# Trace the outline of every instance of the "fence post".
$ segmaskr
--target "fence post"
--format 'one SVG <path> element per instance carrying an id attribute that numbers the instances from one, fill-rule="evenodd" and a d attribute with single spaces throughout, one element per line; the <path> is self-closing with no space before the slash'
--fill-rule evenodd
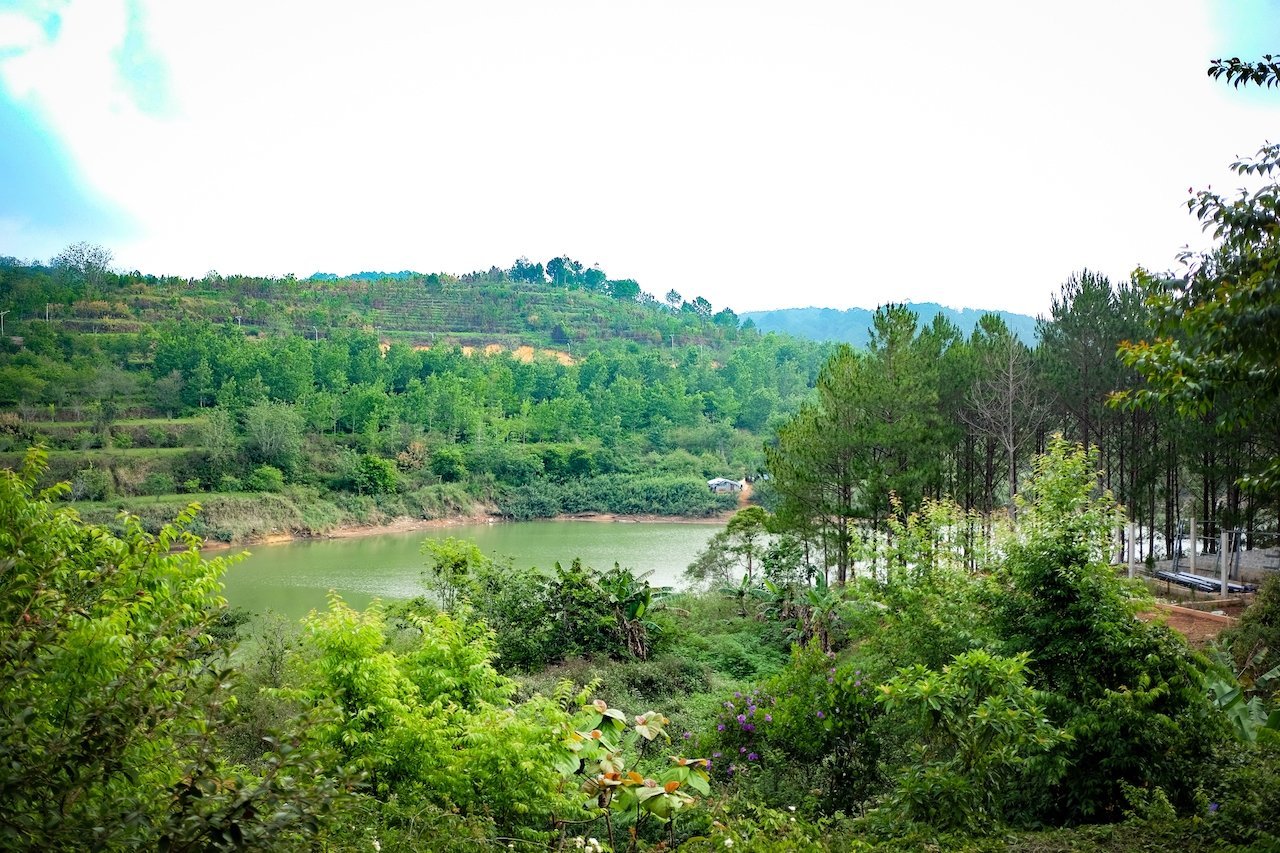
<path id="1" fill-rule="evenodd" d="M 1134 536 L 1135 532 L 1135 525 L 1133 521 L 1128 521 L 1126 530 L 1128 551 L 1128 577 L 1131 579 L 1136 577 L 1136 557 L 1135 540 Z"/>
<path id="2" fill-rule="evenodd" d="M 1189 569 L 1191 575 L 1196 573 L 1198 541 L 1197 522 L 1193 515 L 1189 520 L 1190 540 Z"/>
<path id="3" fill-rule="evenodd" d="M 1219 541 L 1219 563 L 1220 569 L 1221 595 L 1225 597 L 1228 592 L 1229 556 L 1227 552 L 1228 542 L 1228 534 L 1225 529 L 1220 532 Z"/>

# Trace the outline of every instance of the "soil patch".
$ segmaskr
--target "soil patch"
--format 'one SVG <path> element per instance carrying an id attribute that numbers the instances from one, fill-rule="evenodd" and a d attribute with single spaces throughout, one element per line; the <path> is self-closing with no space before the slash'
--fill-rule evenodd
<path id="1" fill-rule="evenodd" d="M 1159 621 L 1186 637 L 1190 645 L 1197 648 L 1204 648 L 1225 629 L 1234 625 L 1237 620 L 1230 616 L 1216 614 L 1174 605 L 1157 603 L 1154 608 L 1139 614 L 1139 618 L 1148 622 Z"/>

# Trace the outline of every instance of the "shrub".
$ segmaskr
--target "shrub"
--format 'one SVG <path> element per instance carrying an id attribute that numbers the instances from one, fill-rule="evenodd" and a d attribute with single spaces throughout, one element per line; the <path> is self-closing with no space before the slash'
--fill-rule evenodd
<path id="1" fill-rule="evenodd" d="M 904 669 L 886 685 L 881 698 L 889 710 L 901 709 L 915 717 L 920 739 L 914 760 L 900 775 L 884 816 L 889 820 L 921 822 L 943 830 L 989 831 L 1004 824 L 1014 799 L 1009 793 L 1030 777 L 1051 783 L 1066 772 L 1066 761 L 1049 756 L 1053 748 L 1070 737 L 1051 725 L 1039 700 L 1025 681 L 1026 655 L 1005 659 L 979 650 L 960 655 L 939 673 L 918 665 Z"/>
<path id="2" fill-rule="evenodd" d="M 245 484 L 250 491 L 269 492 L 273 493 L 282 491 L 284 487 L 284 479 L 283 474 L 279 469 L 269 465 L 260 465 L 252 471 Z"/>
<path id="3" fill-rule="evenodd" d="M 261 779 L 220 763 L 216 735 L 235 703 L 224 703 L 227 678 L 217 626 L 221 610 L 219 578 L 227 562 L 202 559 L 198 542 L 180 529 L 192 519 L 186 514 L 152 538 L 134 518 L 124 521 L 120 535 L 81 523 L 72 510 L 55 508 L 49 499 L 63 487 L 37 494 L 33 487 L 45 464 L 42 453 L 30 452 L 21 472 L 0 471 L 0 552 L 10 556 L 11 570 L 0 574 L 0 618 L 7 627 L 0 641 L 0 751 L 6 756 L 0 783 L 0 847 L 7 849 L 190 849 L 267 848 L 319 829 L 319 818 L 347 782 L 323 765 L 329 756 L 307 750 L 270 748 Z"/>
<path id="4" fill-rule="evenodd" d="M 1211 744 L 1226 734 L 1224 718 L 1210 706 L 1200 661 L 1166 628 L 1137 621 L 1138 593 L 1118 577 L 1106 559 L 1118 510 L 1108 494 L 1096 495 L 1095 457 L 1057 436 L 1034 464 L 1033 477 L 1023 494 L 1017 536 L 1009 545 L 993 597 L 996 626 L 1007 654 L 1028 653 L 1033 664 L 1031 683 L 1045 690 L 1048 717 L 1073 737 L 1062 742 L 1057 751 L 1072 765 L 1072 772 L 1039 794 L 1039 803 L 1027 803 L 1031 814 L 1074 821 L 1119 816 L 1114 805 L 1122 800 L 1121 785 L 1164 788 L 1176 807 L 1189 808 Z"/>
<path id="5" fill-rule="evenodd" d="M 365 454 L 360 457 L 350 476 L 348 485 L 359 494 L 381 495 L 396 491 L 398 478 L 395 466 L 391 461 L 373 455 Z"/>
<path id="6" fill-rule="evenodd" d="M 81 500 L 100 501 L 110 499 L 115 493 L 113 481 L 109 473 L 105 470 L 91 466 L 77 472 L 70 488 L 69 493 L 72 500 Z"/>
<path id="7" fill-rule="evenodd" d="M 173 477 L 167 473 L 159 472 L 151 472 L 143 480 L 141 486 L 142 493 L 148 495 L 157 495 L 170 494 L 176 491 L 176 485 Z"/>
<path id="8" fill-rule="evenodd" d="M 467 470 L 464 463 L 463 452 L 454 446 L 446 445 L 435 450 L 431 455 L 430 468 L 431 472 L 445 482 L 456 482 L 461 480 L 466 476 Z"/>

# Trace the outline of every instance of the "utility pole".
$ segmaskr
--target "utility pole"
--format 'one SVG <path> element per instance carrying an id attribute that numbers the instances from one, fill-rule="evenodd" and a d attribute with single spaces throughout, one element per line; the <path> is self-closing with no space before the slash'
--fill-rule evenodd
<path id="1" fill-rule="evenodd" d="M 46 323 L 50 322 L 50 311 L 51 303 L 46 303 Z"/>
<path id="2" fill-rule="evenodd" d="M 0 336 L 4 335 L 3 334 L 3 328 L 4 316 L 12 310 L 0 311 Z"/>
<path id="3" fill-rule="evenodd" d="M 313 325 L 314 339 L 317 343 L 318 341 L 318 328 L 314 326 Z"/>

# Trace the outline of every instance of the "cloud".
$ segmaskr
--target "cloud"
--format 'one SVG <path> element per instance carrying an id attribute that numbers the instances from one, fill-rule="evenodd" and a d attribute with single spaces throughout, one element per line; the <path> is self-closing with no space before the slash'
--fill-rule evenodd
<path id="1" fill-rule="evenodd" d="M 60 7 L 56 38 L 26 26 L 19 54 L 0 61 L 4 85 L 34 103 L 95 190 L 124 206 L 139 224 L 135 238 L 113 247 L 124 265 L 196 275 L 209 268 L 273 274 L 377 268 L 461 271 L 566 253 L 662 294 L 671 288 L 741 310 L 801 304 L 847 307 L 908 298 L 1040 312 L 1069 273 L 1086 265 L 1120 277 L 1137 264 L 1167 265 L 1180 245 L 1201 238 L 1182 205 L 1188 187 L 1223 181 L 1231 157 L 1257 149 L 1275 118 L 1274 103 L 1238 98 L 1206 80 L 1203 68 L 1225 38 L 1200 2 L 1033 4 L 737 2 L 655 0 L 641 6 L 572 1 L 359 4 L 78 0 Z"/>

